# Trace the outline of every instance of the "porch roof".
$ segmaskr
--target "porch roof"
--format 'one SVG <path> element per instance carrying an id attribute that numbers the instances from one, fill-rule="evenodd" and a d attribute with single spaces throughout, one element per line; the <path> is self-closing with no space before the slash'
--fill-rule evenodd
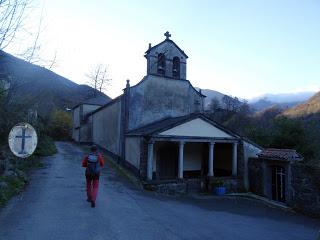
<path id="1" fill-rule="evenodd" d="M 292 149 L 281 149 L 269 148 L 261 151 L 258 155 L 259 158 L 274 160 L 291 161 L 296 161 L 303 160 L 303 158 L 296 150 Z"/>
<path id="2" fill-rule="evenodd" d="M 130 131 L 125 135 L 132 136 L 154 136 L 159 134 L 165 131 L 173 128 L 198 118 L 208 123 L 214 127 L 229 135 L 233 138 L 240 139 L 241 137 L 229 130 L 222 126 L 218 123 L 209 119 L 199 112 L 198 114 L 193 114 L 179 117 L 171 118 L 166 118 L 152 123 L 144 126 L 140 128 Z"/>

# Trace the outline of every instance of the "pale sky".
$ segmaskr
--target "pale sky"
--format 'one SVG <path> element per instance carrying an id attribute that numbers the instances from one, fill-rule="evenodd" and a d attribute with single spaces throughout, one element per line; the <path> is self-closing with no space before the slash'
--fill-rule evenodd
<path id="1" fill-rule="evenodd" d="M 43 30 L 41 37 L 43 58 L 51 58 L 56 50 L 58 63 L 53 71 L 79 84 L 87 82 L 85 75 L 96 63 L 108 64 L 112 84 L 106 92 L 111 97 L 119 96 L 126 83 L 126 79 L 130 79 L 131 85 L 138 83 L 146 73 L 146 60 L 143 56 L 150 42 L 153 46 L 164 40 L 164 32 L 169 31 L 172 35 L 172 39 L 189 57 L 187 64 L 187 78 L 194 86 L 206 89 L 212 89 L 230 95 L 248 99 L 264 93 L 281 93 L 320 90 L 320 1 L 316 0 L 287 0 L 250 1 L 228 0 L 224 1 L 178 0 L 158 1 L 142 0 L 138 1 L 110 0 L 73 1 L 59 0 L 34 0 L 38 5 L 38 9 L 30 19 L 36 18 L 36 12 L 43 9 Z M 8 52 L 13 52 L 18 48 L 12 45 Z"/>

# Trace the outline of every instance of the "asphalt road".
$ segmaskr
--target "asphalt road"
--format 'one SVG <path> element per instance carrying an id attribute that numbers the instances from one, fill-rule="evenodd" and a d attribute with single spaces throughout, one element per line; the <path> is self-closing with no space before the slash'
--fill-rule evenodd
<path id="1" fill-rule="evenodd" d="M 316 238 L 317 233 L 320 229 L 320 221 L 296 214 L 268 207 L 257 201 L 242 199 L 221 198 L 205 199 L 196 199 L 189 197 L 167 197 L 148 192 L 143 192 L 133 186 L 123 176 L 118 176 L 113 169 L 106 165 L 101 178 L 96 208 L 91 208 L 90 204 L 86 202 L 84 171 L 80 166 L 83 153 L 81 149 L 69 143 L 57 142 L 58 154 L 44 159 L 45 167 L 32 173 L 31 182 L 24 193 L 10 201 L 7 207 L 0 211 L 0 239 L 11 240 L 58 240 L 65 239 L 72 240 L 139 239 L 208 239 L 247 240 L 251 239 L 268 240 L 296 240 L 311 240 Z"/>

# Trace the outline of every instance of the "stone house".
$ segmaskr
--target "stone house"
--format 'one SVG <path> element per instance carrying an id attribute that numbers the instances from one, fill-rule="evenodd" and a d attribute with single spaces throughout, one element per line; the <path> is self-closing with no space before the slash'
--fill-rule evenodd
<path id="1" fill-rule="evenodd" d="M 261 151 L 257 156 L 250 159 L 249 164 L 250 191 L 259 195 L 264 196 L 270 199 L 281 202 L 286 203 L 290 202 L 293 196 L 292 186 L 292 165 L 303 160 L 303 157 L 293 149 L 279 149 L 269 148 Z"/>
<path id="2" fill-rule="evenodd" d="M 294 149 L 278 149 L 270 148 L 262 150 L 256 157 L 249 158 L 248 167 L 249 191 L 272 200 L 288 205 L 294 209 L 315 217 L 320 217 L 320 168 L 311 164 L 311 165 L 303 161 L 303 157 Z"/>
<path id="3" fill-rule="evenodd" d="M 95 110 L 99 108 L 108 102 L 106 98 L 99 96 L 97 97 L 91 98 L 76 105 L 72 108 L 72 139 L 77 142 L 86 143 L 92 143 L 92 117 L 88 114 Z"/>
<path id="4" fill-rule="evenodd" d="M 80 104 L 73 109 L 73 140 L 80 142 L 92 142 L 104 149 L 121 163 L 129 168 L 138 176 L 148 182 L 162 183 L 167 182 L 181 182 L 196 179 L 222 177 L 231 183 L 235 191 L 242 189 L 248 189 L 248 158 L 253 157 L 261 151 L 260 147 L 248 140 L 241 137 L 208 118 L 204 114 L 204 95 L 195 89 L 187 78 L 187 55 L 177 44 L 170 39 L 170 35 L 167 31 L 165 40 L 152 47 L 150 43 L 145 55 L 147 62 L 147 75 L 137 84 L 131 87 L 128 79 L 122 95 L 102 106 L 84 104 Z M 80 120 L 78 116 L 83 116 Z"/>

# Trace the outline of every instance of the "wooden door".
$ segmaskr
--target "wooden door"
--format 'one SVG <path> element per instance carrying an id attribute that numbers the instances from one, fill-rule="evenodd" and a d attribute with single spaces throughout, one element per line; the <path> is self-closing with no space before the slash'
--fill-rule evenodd
<path id="1" fill-rule="evenodd" d="M 272 199 L 276 201 L 285 202 L 285 178 L 286 180 L 285 168 L 281 166 L 272 166 Z"/>
<path id="2" fill-rule="evenodd" d="M 159 175 L 160 179 L 174 179 L 177 177 L 178 165 L 178 148 L 177 144 L 170 143 L 163 145 L 159 150 L 159 156 L 158 154 L 159 160 Z"/>

